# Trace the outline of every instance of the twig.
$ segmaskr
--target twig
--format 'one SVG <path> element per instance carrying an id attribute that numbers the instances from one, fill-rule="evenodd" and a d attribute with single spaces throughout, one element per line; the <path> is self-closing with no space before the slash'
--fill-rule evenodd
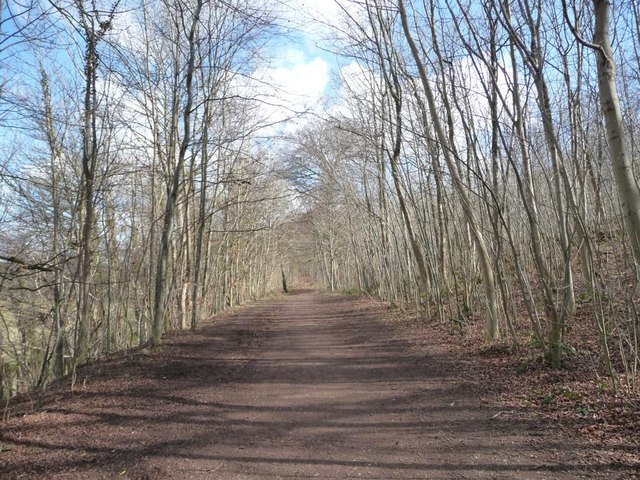
<path id="1" fill-rule="evenodd" d="M 515 412 L 514 410 L 511 410 L 507 411 L 500 411 L 495 414 L 491 417 L 491 420 L 497 419 L 499 417 L 503 415 L 512 414 L 516 413 Z"/>

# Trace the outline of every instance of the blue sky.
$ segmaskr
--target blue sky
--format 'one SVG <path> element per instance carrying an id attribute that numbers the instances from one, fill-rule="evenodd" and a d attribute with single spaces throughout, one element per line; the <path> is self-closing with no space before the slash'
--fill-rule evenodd
<path id="1" fill-rule="evenodd" d="M 333 93 L 332 77 L 339 67 L 337 56 L 329 52 L 327 39 L 331 36 L 329 30 L 324 24 L 334 24 L 342 12 L 335 0 L 290 0 L 284 11 L 286 26 L 290 28 L 290 34 L 279 38 L 273 43 L 274 51 L 270 52 L 273 59 L 270 65 L 264 67 L 263 73 L 270 82 L 277 86 L 277 97 L 283 108 L 267 108 L 274 117 L 285 117 L 288 112 L 312 111 L 318 108 L 325 96 Z"/>

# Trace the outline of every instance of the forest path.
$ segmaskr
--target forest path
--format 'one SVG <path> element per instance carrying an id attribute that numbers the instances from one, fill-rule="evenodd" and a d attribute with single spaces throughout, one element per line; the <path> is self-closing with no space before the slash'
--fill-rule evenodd
<path id="1" fill-rule="evenodd" d="M 571 452 L 582 447 L 502 419 L 496 407 L 482 399 L 474 382 L 464 381 L 459 374 L 462 367 L 445 354 L 419 350 L 375 314 L 357 306 L 352 299 L 304 291 L 237 311 L 202 327 L 198 332 L 171 335 L 160 351 L 126 355 L 83 368 L 74 394 L 52 389 L 43 412 L 12 419 L 0 427 L 0 478 L 264 479 L 394 479 L 488 478 L 499 479 L 599 478 L 598 471 L 585 471 Z"/>

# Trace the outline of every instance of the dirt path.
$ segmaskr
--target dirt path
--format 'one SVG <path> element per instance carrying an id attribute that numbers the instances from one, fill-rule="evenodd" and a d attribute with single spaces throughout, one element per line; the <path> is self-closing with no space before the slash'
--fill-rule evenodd
<path id="1" fill-rule="evenodd" d="M 0 427 L 0 478 L 296 479 L 301 478 L 340 479 L 352 478 L 373 479 L 509 478 L 518 479 L 581 478 L 629 478 L 630 472 L 616 471 L 613 465 L 601 470 L 584 465 L 583 445 L 556 439 L 546 430 L 503 420 L 509 416 L 480 396 L 475 385 L 458 374 L 460 367 L 445 356 L 417 350 L 376 316 L 358 308 L 348 299 L 301 291 L 286 298 L 246 309 L 192 333 L 174 335 L 160 352 L 125 356 L 83 369 L 74 394 L 52 391 L 43 412 L 12 419 Z"/>

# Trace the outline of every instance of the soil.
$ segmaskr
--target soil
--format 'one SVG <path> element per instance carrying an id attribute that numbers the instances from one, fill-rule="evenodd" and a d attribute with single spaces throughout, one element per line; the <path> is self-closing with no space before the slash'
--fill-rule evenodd
<path id="1" fill-rule="evenodd" d="M 169 335 L 161 349 L 130 352 L 81 368 L 72 391 L 67 381 L 51 387 L 40 411 L 34 414 L 28 398 L 12 403 L 7 410 L 8 420 L 0 425 L 0 479 L 55 478 L 78 479 L 299 479 L 396 479 L 515 479 L 638 478 L 637 451 L 620 455 L 635 445 L 600 443 L 536 417 L 521 414 L 528 406 L 505 402 L 502 382 L 493 380 L 480 359 L 453 350 L 438 331 L 401 327 L 378 310 L 346 297 L 300 291 L 213 319 L 197 331 Z"/>

